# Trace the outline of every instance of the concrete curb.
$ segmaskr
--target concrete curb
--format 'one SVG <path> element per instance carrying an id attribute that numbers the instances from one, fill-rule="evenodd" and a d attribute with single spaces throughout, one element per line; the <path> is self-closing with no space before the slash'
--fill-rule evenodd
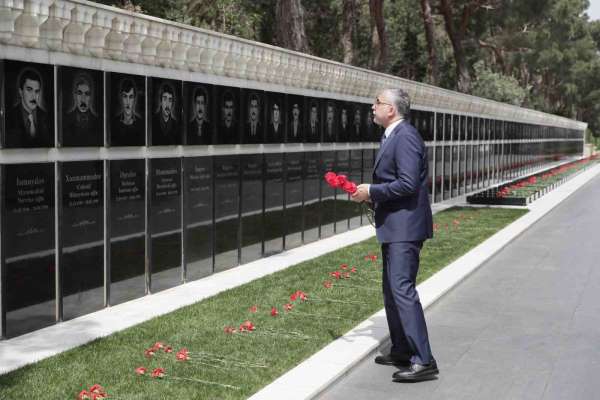
<path id="1" fill-rule="evenodd" d="M 249 398 L 249 400 L 269 400 L 283 398 L 290 400 L 299 400 L 312 399 L 320 394 L 357 364 L 390 338 L 384 310 L 382 309 L 347 333 L 330 344 Z M 561 186 L 529 205 L 530 212 L 512 223 L 419 285 L 418 290 L 422 305 L 426 309 L 481 266 L 494 255 L 578 189 L 600 173 L 600 163 L 579 174 Z"/>

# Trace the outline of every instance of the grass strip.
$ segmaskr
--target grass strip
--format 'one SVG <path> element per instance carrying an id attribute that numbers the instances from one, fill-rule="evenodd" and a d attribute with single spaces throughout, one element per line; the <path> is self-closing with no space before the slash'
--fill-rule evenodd
<path id="1" fill-rule="evenodd" d="M 381 293 L 372 289 L 380 288 L 381 260 L 366 260 L 365 255 L 381 253 L 376 238 L 372 239 L 340 249 L 219 294 L 203 301 L 1 376 L 0 381 L 0 399 L 74 399 L 81 390 L 95 383 L 102 384 L 112 399 L 245 399 L 383 307 Z M 480 208 L 452 208 L 434 215 L 436 231 L 434 239 L 427 241 L 423 249 L 418 281 L 423 281 L 528 211 L 519 209 Z M 236 367 L 216 368 L 189 361 L 176 361 L 174 353 L 183 346 L 192 353 L 209 353 L 215 357 L 236 360 Z M 160 340 L 173 347 L 173 353 L 158 352 L 151 358 L 144 357 L 144 350 Z M 249 319 L 256 327 L 255 332 L 224 334 L 224 326 L 237 326 Z M 153 379 L 148 376 L 137 376 L 133 371 L 142 365 L 151 372 L 154 368 L 165 368 L 165 379 Z M 308 300 L 291 302 L 290 294 L 302 289 L 308 296 Z M 357 269 L 346 279 L 342 277 L 353 266 Z M 337 279 L 329 274 L 335 271 L 341 272 L 342 278 Z M 291 311 L 284 310 L 285 303 L 293 303 Z M 272 307 L 276 307 L 279 315 L 271 316 Z M 354 285 L 339 291 L 335 286 Z M 332 281 L 332 287 L 327 288 L 323 281 Z M 251 368 L 250 365 L 266 365 L 266 368 Z M 254 314 L 248 309 L 255 305 L 257 310 Z M 345 270 L 339 266 L 344 263 L 349 265 Z M 206 384 L 202 382 L 216 382 L 220 384 Z"/>

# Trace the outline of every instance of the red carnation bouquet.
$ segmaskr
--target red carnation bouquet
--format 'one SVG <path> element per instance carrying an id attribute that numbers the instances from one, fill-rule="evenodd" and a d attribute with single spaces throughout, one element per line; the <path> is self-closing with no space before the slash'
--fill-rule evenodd
<path id="1" fill-rule="evenodd" d="M 324 178 L 331 188 L 341 189 L 346 192 L 350 194 L 356 193 L 357 188 L 357 184 L 349 180 L 346 175 L 340 174 L 339 175 L 335 173 L 330 171 L 325 174 Z"/>

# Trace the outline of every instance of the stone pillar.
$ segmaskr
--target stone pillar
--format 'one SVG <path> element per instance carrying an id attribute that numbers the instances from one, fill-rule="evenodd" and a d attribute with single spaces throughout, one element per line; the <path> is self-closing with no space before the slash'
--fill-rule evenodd
<path id="1" fill-rule="evenodd" d="M 15 20 L 14 25 L 14 34 L 13 39 L 14 44 L 26 47 L 34 47 L 38 45 L 39 35 L 39 30 L 40 22 L 34 10 L 34 5 L 32 0 L 24 0 L 23 3 L 24 7 L 22 11 Z"/>
<path id="2" fill-rule="evenodd" d="M 135 63 L 139 62 L 141 57 L 142 51 L 142 38 L 140 32 L 141 25 L 134 20 L 133 20 L 129 27 L 129 34 L 123 43 L 123 51 L 126 59 L 130 62 Z"/>
<path id="3" fill-rule="evenodd" d="M 111 22 L 111 30 L 107 35 L 105 41 L 105 47 L 104 51 L 106 55 L 112 59 L 116 60 L 120 60 L 125 59 L 124 50 L 124 43 L 125 39 L 124 35 L 120 33 L 121 21 L 116 17 L 114 17 Z"/>
<path id="4" fill-rule="evenodd" d="M 57 15 L 58 4 L 55 2 L 50 5 L 48 17 L 40 27 L 40 47 L 53 51 L 58 51 L 62 49 L 63 37 L 63 21 Z"/>

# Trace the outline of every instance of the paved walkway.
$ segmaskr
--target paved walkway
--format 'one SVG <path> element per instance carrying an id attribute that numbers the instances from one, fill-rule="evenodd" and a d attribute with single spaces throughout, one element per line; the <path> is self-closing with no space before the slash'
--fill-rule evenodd
<path id="1" fill-rule="evenodd" d="M 325 400 L 375 399 L 495 399 L 600 399 L 600 243 L 600 176 L 596 176 L 564 201 L 489 260 L 483 266 L 426 311 L 433 351 L 441 371 L 439 379 L 415 384 L 392 383 L 391 378 L 394 368 L 374 364 L 373 359 L 376 353 L 372 353 L 318 397 Z M 389 343 L 380 349 L 387 353 Z"/>

